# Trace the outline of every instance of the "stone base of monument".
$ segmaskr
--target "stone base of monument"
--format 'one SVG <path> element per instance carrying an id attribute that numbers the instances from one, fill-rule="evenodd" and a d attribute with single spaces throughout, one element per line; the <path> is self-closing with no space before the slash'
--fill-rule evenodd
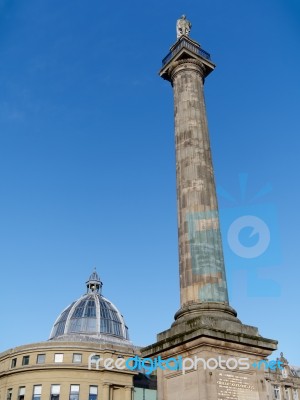
<path id="1" fill-rule="evenodd" d="M 157 342 L 142 349 L 142 356 L 154 359 L 160 357 L 168 362 L 163 364 L 163 368 L 158 367 L 157 371 L 158 385 L 158 400 L 267 400 L 267 389 L 264 377 L 265 363 L 260 362 L 277 349 L 277 341 L 260 337 L 257 328 L 242 324 L 236 317 L 235 311 L 230 306 L 217 304 L 209 304 L 210 314 L 203 304 L 202 314 L 196 310 L 197 306 L 191 306 L 194 312 L 189 313 L 185 310 L 180 310 L 176 315 L 176 320 L 170 329 L 158 334 Z M 223 307 L 227 312 L 221 311 Z"/>

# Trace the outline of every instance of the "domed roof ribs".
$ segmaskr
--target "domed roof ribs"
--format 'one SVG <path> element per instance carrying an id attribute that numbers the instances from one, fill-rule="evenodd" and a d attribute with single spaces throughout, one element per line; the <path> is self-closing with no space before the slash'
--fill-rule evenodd
<path id="1" fill-rule="evenodd" d="M 93 272 L 86 283 L 87 287 L 87 293 L 90 293 L 97 292 L 101 294 L 102 293 L 102 289 L 103 283 L 102 283 L 98 274 L 96 270 L 96 268 L 95 267 Z"/>
<path id="2" fill-rule="evenodd" d="M 122 315 L 116 306 L 107 299 L 101 293 L 102 283 L 95 269 L 86 283 L 87 292 L 65 309 L 56 320 L 50 335 L 49 340 L 69 341 L 83 340 L 92 341 L 96 341 L 100 343 L 109 342 L 115 343 L 130 344 L 127 326 Z"/>
<path id="3" fill-rule="evenodd" d="M 70 329 L 70 324 L 71 318 L 73 315 L 74 311 L 79 304 L 86 295 L 82 295 L 77 301 L 73 302 L 73 306 L 71 308 L 69 313 L 68 314 L 63 335 L 69 334 L 68 333 Z"/>

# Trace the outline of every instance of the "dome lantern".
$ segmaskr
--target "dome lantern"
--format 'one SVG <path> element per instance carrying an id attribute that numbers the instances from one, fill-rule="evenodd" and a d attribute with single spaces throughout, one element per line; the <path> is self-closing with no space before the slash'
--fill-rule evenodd
<path id="1" fill-rule="evenodd" d="M 102 283 L 98 274 L 95 267 L 93 272 L 86 283 L 87 287 L 87 293 L 97 292 L 101 294 L 102 290 L 103 283 Z"/>

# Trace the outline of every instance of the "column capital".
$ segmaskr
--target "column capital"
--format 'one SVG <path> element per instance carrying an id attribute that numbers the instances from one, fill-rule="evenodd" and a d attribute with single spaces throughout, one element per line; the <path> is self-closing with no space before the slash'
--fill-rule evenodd
<path id="1" fill-rule="evenodd" d="M 204 64 L 199 60 L 197 60 L 193 58 L 189 58 L 187 59 L 179 60 L 174 62 L 170 67 L 168 72 L 172 83 L 175 77 L 178 73 L 183 72 L 191 71 L 195 72 L 203 78 L 205 77 L 205 73 L 206 69 Z"/>
<path id="2" fill-rule="evenodd" d="M 199 61 L 203 66 L 205 70 L 201 74 L 205 77 L 214 70 L 215 64 L 211 60 L 210 54 L 201 48 L 200 44 L 185 35 L 177 40 L 175 44 L 171 47 L 170 51 L 166 57 L 162 61 L 162 67 L 159 73 L 162 78 L 171 81 L 171 71 L 178 61 L 184 63 L 191 61 Z"/>

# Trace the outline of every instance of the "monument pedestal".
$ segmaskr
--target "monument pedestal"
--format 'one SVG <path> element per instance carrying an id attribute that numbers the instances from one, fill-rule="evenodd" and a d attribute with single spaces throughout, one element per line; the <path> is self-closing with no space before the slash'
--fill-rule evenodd
<path id="1" fill-rule="evenodd" d="M 164 360 L 175 358 L 181 360 L 183 369 L 175 370 L 175 363 L 164 370 L 159 367 L 157 371 L 158 381 L 158 400 L 267 400 L 267 389 L 264 377 L 264 364 L 259 367 L 259 362 L 269 356 L 277 348 L 277 341 L 264 338 L 259 335 L 257 328 L 240 323 L 238 319 L 223 319 L 213 313 L 209 315 L 199 315 L 195 316 L 186 314 L 184 318 L 176 320 L 172 327 L 158 335 L 158 341 L 142 350 L 142 356 L 154 358 L 160 356 Z"/>

